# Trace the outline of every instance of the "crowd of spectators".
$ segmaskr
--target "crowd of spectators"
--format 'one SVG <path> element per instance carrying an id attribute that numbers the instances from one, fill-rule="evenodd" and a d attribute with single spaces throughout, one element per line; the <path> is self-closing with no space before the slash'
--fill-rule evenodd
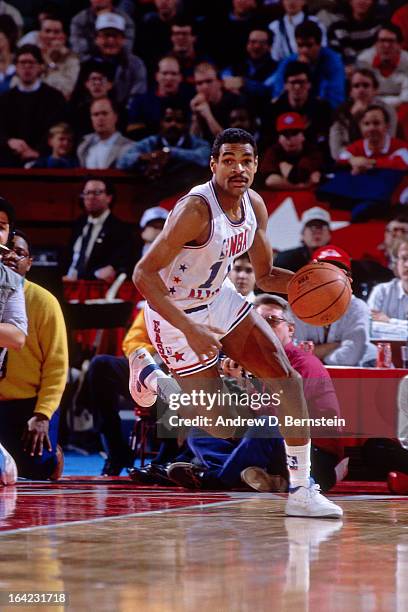
<path id="1" fill-rule="evenodd" d="M 151 179 L 166 176 L 170 183 L 181 162 L 204 168 L 215 136 L 225 127 L 244 126 L 257 136 L 262 171 L 258 187 L 271 190 L 288 189 L 314 191 L 334 207 L 345 197 L 356 221 L 388 214 L 390 203 L 405 203 L 407 192 L 401 187 L 408 164 L 408 79 L 407 16 L 405 2 L 374 0 L 324 0 L 307 3 L 303 0 L 221 0 L 215 4 L 188 0 L 99 0 L 55 1 L 39 3 L 35 13 L 18 2 L 0 3 L 0 166 L 7 167 L 122 169 Z M 350 193 L 339 191 L 344 172 L 352 178 Z M 173 139 L 167 137 L 169 117 L 176 117 Z M 366 111 L 374 105 L 377 109 L 374 124 Z"/>

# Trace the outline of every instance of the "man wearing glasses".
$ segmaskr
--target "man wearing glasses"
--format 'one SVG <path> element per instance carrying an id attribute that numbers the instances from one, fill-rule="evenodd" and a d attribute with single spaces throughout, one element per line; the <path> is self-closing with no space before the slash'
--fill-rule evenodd
<path id="1" fill-rule="evenodd" d="M 16 230 L 10 244 L 11 250 L 2 257 L 4 265 L 22 278 L 28 319 L 28 334 L 25 346 L 19 352 L 13 348 L 9 349 L 5 375 L 0 381 L 0 439 L 16 462 L 19 476 L 39 480 L 56 479 L 61 475 L 63 466 L 63 457 L 61 449 L 57 445 L 59 414 L 58 409 L 65 386 L 68 368 L 68 354 L 66 330 L 63 315 L 58 301 L 52 294 L 42 287 L 24 279 L 32 264 L 31 248 L 27 237 L 21 232 Z"/>
<path id="2" fill-rule="evenodd" d="M 114 192 L 113 187 L 105 178 L 89 178 L 85 183 L 81 193 L 81 202 L 86 214 L 79 219 L 74 229 L 72 243 L 71 262 L 67 273 L 63 280 L 104 280 L 109 283 L 113 282 L 118 274 L 129 271 L 134 262 L 132 247 L 133 241 L 130 226 L 120 220 L 112 214 L 111 210 L 114 200 Z"/>

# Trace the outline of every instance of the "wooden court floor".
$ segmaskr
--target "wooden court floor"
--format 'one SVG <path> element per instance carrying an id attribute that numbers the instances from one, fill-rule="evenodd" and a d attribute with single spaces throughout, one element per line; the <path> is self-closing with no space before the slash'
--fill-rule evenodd
<path id="1" fill-rule="evenodd" d="M 285 495 L 250 493 L 198 493 L 175 489 L 136 487 L 124 479 L 102 484 L 101 479 L 66 481 L 59 485 L 24 483 L 0 489 L 0 610 L 64 610 L 63 606 L 11 606 L 4 603 L 7 592 L 67 591 L 69 600 L 68 610 L 165 612 L 255 612 L 260 611 L 293 612 L 408 612 L 408 498 L 386 495 L 336 496 L 346 513 L 343 521 L 291 518 L 283 516 Z"/>

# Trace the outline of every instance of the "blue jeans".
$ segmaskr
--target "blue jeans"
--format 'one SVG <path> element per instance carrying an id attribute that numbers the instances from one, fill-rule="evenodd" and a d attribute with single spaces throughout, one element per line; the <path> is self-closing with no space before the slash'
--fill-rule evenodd
<path id="1" fill-rule="evenodd" d="M 12 456 L 16 462 L 19 476 L 37 480 L 44 480 L 49 479 L 57 464 L 56 450 L 58 437 L 59 413 L 59 409 L 54 413 L 49 423 L 49 436 L 52 447 L 51 453 L 44 445 L 43 453 L 41 456 L 37 455 L 33 456 L 24 451 L 21 438 L 26 427 L 28 421 L 33 415 L 37 397 L 25 399 L 0 401 L 0 441 Z"/>
<path id="2" fill-rule="evenodd" d="M 248 430 L 243 438 L 238 440 L 227 440 L 210 437 L 201 437 L 196 429 L 188 438 L 188 444 L 200 464 L 207 468 L 203 483 L 205 489 L 220 489 L 233 488 L 242 484 L 240 476 L 242 469 L 253 466 L 260 467 L 273 474 L 279 474 L 287 478 L 286 455 L 283 440 L 279 435 L 276 428 L 270 428 L 270 437 L 265 439 L 265 427 L 253 427 Z M 329 490 L 336 482 L 335 467 L 338 461 L 336 456 L 317 447 L 312 444 L 311 455 L 311 461 L 312 475 L 320 485 L 323 491 Z"/>
<path id="3" fill-rule="evenodd" d="M 286 458 L 283 440 L 274 428 L 270 438 L 259 437 L 262 432 L 265 436 L 265 428 L 253 427 L 248 430 L 243 438 L 231 440 L 209 437 L 197 437 L 193 434 L 188 437 L 188 445 L 200 463 L 208 469 L 205 477 L 209 487 L 215 487 L 218 479 L 219 488 L 231 488 L 241 485 L 240 473 L 247 467 L 255 466 L 267 469 L 273 473 L 286 474 Z"/>

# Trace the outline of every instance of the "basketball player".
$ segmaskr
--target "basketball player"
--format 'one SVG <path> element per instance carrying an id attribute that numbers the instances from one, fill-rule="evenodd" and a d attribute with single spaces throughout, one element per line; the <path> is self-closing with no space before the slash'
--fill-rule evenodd
<path id="1" fill-rule="evenodd" d="M 178 379 L 184 391 L 191 394 L 197 387 L 197 375 L 207 391 L 221 389 L 221 382 L 216 365 L 221 350 L 259 378 L 278 378 L 281 391 L 281 413 L 298 418 L 308 417 L 299 374 L 291 368 L 282 346 L 269 326 L 225 279 L 235 257 L 248 250 L 255 274 L 257 286 L 267 292 L 286 293 L 291 272 L 273 267 L 272 251 L 266 239 L 267 211 L 262 198 L 250 188 L 258 165 L 256 144 L 253 136 L 241 129 L 227 129 L 219 134 L 214 141 L 210 163 L 213 177 L 208 183 L 195 187 L 175 205 L 162 232 L 149 251 L 136 265 L 133 280 L 146 299 L 145 318 L 149 335 L 159 354 Z M 286 515 L 337 518 L 342 516 L 342 509 L 320 494 L 320 489 L 310 477 L 310 433 L 307 428 L 288 429 L 281 418 L 281 431 L 285 438 L 290 482 L 290 489 L 286 510 Z M 130 358 L 133 379 L 138 376 L 138 387 L 144 386 L 147 392 L 156 370 L 149 357 L 136 351 Z"/>

